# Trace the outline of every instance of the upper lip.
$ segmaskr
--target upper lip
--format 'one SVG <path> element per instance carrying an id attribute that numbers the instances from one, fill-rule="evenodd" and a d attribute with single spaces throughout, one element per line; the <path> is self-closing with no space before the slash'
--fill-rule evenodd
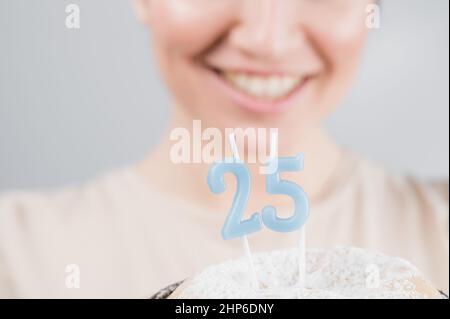
<path id="1" fill-rule="evenodd" d="M 240 73 L 249 75 L 254 76 L 266 77 L 273 76 L 288 76 L 299 77 L 303 77 L 302 75 L 290 73 L 282 71 L 257 70 L 253 69 L 237 68 L 222 69 L 214 68 L 213 69 L 221 73 Z"/>
<path id="2" fill-rule="evenodd" d="M 303 78 L 309 77 L 313 75 L 313 72 L 308 72 L 297 70 L 293 68 L 278 68 L 256 67 L 252 67 L 246 66 L 244 67 L 235 65 L 223 66 L 219 66 L 206 63 L 206 67 L 216 72 L 221 73 L 242 73 L 255 76 L 267 77 L 270 76 L 289 76 Z"/>

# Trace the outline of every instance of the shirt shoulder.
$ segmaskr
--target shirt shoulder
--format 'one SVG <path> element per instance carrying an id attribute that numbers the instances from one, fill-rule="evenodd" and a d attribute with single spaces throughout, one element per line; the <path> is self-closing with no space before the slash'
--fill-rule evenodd
<path id="1" fill-rule="evenodd" d="M 81 214 L 84 212 L 89 211 L 91 207 L 97 208 L 96 211 L 100 211 L 101 206 L 111 206 L 112 199 L 117 198 L 118 193 L 122 194 L 126 196 L 128 192 L 133 193 L 137 185 L 136 179 L 131 169 L 122 169 L 98 176 L 83 184 L 72 186 L 63 187 L 55 190 L 31 191 L 11 191 L 0 193 L 0 218 L 7 219 L 11 218 L 20 219 L 25 215 L 29 216 L 38 215 L 42 218 L 48 215 L 55 215 L 62 217 L 72 214 Z"/>
<path id="2" fill-rule="evenodd" d="M 416 217 L 419 219 L 434 219 L 444 225 L 448 224 L 449 214 L 449 183 L 448 179 L 437 180 L 430 180 L 422 179 L 409 175 L 395 173 L 379 164 L 364 159 L 360 159 L 356 169 L 357 181 L 361 192 L 366 197 L 371 197 L 371 202 L 377 202 L 377 207 L 390 213 L 396 212 L 401 215 L 407 214 L 409 218 Z"/>
<path id="3" fill-rule="evenodd" d="M 45 263 L 56 258 L 55 254 L 62 254 L 65 245 L 76 248 L 77 242 L 88 236 L 95 238 L 109 236 L 110 232 L 118 222 L 120 212 L 124 212 L 122 202 L 132 200 L 131 195 L 136 193 L 136 183 L 132 174 L 127 170 L 118 170 L 97 177 L 81 185 L 61 188 L 57 190 L 43 191 L 9 191 L 0 195 L 0 298 L 21 295 L 14 290 L 18 287 L 28 287 L 26 282 L 19 282 L 33 271 L 32 266 L 35 262 Z M 52 268 L 46 264 L 47 270 Z"/>

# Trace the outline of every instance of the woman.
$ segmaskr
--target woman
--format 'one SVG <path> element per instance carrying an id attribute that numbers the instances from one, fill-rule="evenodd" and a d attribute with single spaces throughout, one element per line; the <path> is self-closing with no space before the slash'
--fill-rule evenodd
<path id="1" fill-rule="evenodd" d="M 173 159 L 171 133 L 177 128 L 192 128 L 194 120 L 200 120 L 203 128 L 278 128 L 280 156 L 292 156 L 301 152 L 305 154 L 305 171 L 285 176 L 307 190 L 311 203 L 307 241 L 308 247 L 329 248 L 338 245 L 358 246 L 405 258 L 418 266 L 437 288 L 448 291 L 448 183 L 427 183 L 397 176 L 339 147 L 320 125 L 346 94 L 356 71 L 368 32 L 366 8 L 373 0 L 329 0 L 325 1 L 293 0 L 134 0 L 135 8 L 140 21 L 150 30 L 157 61 L 162 75 L 173 97 L 169 130 L 157 148 L 142 162 L 99 178 L 82 187 L 67 189 L 52 193 L 15 193 L 4 195 L 0 201 L 0 297 L 135 297 L 146 296 L 162 287 L 188 277 L 209 264 L 242 255 L 240 240 L 222 241 L 220 231 L 232 200 L 235 180 L 225 177 L 229 191 L 222 196 L 212 195 L 205 181 L 209 167 L 208 163 L 176 164 Z M 250 165 L 253 178 L 251 195 L 246 212 L 258 211 L 270 202 L 283 214 L 289 215 L 293 207 L 288 197 L 268 196 L 265 189 L 265 175 L 259 174 L 258 165 Z M 270 250 L 295 245 L 297 234 L 279 234 L 265 230 L 249 237 L 252 250 Z M 239 152 L 244 154 L 256 150 L 248 145 L 239 145 Z"/>

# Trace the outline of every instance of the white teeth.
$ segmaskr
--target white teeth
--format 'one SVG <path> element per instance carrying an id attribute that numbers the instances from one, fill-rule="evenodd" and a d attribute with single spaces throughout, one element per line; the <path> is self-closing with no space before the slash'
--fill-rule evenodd
<path id="1" fill-rule="evenodd" d="M 301 83 L 301 77 L 283 76 L 271 76 L 267 77 L 257 76 L 253 76 L 242 73 L 234 73 L 225 73 L 225 76 L 231 84 L 240 90 L 250 95 L 257 97 L 273 99 L 278 99 L 286 96 Z"/>
<path id="2" fill-rule="evenodd" d="M 267 95 L 270 97 L 276 97 L 277 95 L 282 89 L 280 86 L 280 82 L 281 83 L 278 77 L 274 76 L 273 76 L 271 77 L 270 77 L 268 81 L 269 81 L 267 89 Z"/>
<path id="3" fill-rule="evenodd" d="M 265 88 L 266 88 L 264 80 L 258 77 L 254 77 L 250 79 L 250 80 L 248 88 L 251 94 L 255 95 L 256 96 L 263 96 L 265 92 Z"/>

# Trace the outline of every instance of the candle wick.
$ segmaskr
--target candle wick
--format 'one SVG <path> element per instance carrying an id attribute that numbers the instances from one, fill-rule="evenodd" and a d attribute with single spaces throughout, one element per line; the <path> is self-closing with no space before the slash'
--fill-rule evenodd
<path id="1" fill-rule="evenodd" d="M 299 241 L 298 254 L 299 252 L 298 261 L 298 269 L 299 273 L 298 278 L 298 284 L 300 288 L 305 288 L 306 286 L 306 233 L 305 226 L 303 226 L 299 231 Z"/>
<path id="2" fill-rule="evenodd" d="M 248 264 L 249 264 L 254 286 L 255 286 L 255 290 L 259 288 L 259 282 L 257 274 L 255 269 L 251 252 L 249 244 L 248 237 L 246 236 L 241 236 L 245 255 L 247 258 Z M 237 146 L 235 134 L 233 133 L 229 135 L 229 142 L 232 150 L 233 156 L 236 161 L 240 161 L 240 158 Z"/>
<path id="3" fill-rule="evenodd" d="M 277 132 L 273 132 L 271 135 L 270 153 L 270 158 L 273 159 L 277 158 L 278 156 L 278 134 Z"/>
<path id="4" fill-rule="evenodd" d="M 258 289 L 259 287 L 259 282 L 258 278 L 254 264 L 249 244 L 248 238 L 247 236 L 243 236 L 242 239 L 242 241 L 245 253 L 246 256 L 249 264 L 253 279 L 253 283 L 255 287 L 255 289 Z"/>
<path id="5" fill-rule="evenodd" d="M 235 134 L 233 133 L 229 135 L 229 142 L 232 150 L 233 156 L 235 160 L 240 161 L 240 158 L 237 146 Z"/>

